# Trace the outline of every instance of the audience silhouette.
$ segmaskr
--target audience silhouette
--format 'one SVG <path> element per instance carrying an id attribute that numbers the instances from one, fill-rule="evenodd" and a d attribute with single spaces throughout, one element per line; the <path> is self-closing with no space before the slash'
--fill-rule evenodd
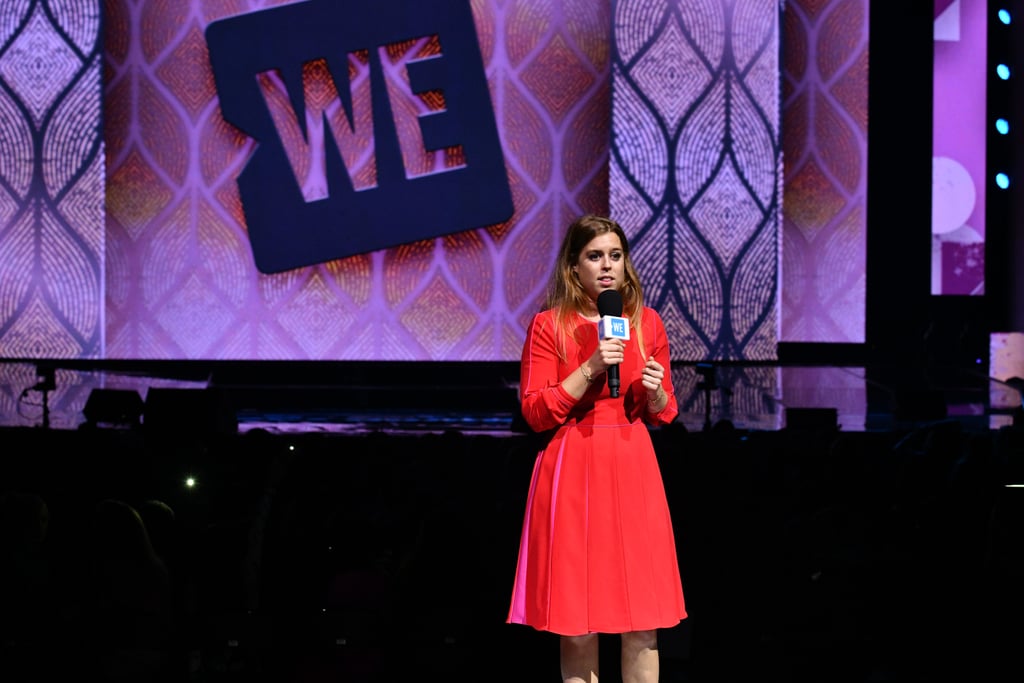
<path id="1" fill-rule="evenodd" d="M 49 528 L 49 508 L 43 497 L 30 491 L 9 490 L 0 494 L 0 641 L 1 671 L 14 672 L 24 680 L 29 678 L 43 680 L 48 672 L 39 668 L 49 641 L 57 632 L 55 621 L 56 615 L 50 588 L 51 575 L 49 554 L 46 542 Z"/>
<path id="2" fill-rule="evenodd" d="M 163 683 L 171 679 L 173 668 L 171 658 L 173 626 L 173 601 L 171 581 L 167 565 L 155 550 L 142 518 L 135 508 L 121 500 L 105 499 L 98 502 L 91 513 L 88 582 L 82 628 L 92 645 L 94 673 L 98 680 L 111 683 Z"/>

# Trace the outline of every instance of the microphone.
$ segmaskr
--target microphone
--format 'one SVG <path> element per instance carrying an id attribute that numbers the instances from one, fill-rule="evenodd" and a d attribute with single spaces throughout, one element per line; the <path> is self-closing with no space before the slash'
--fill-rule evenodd
<path id="1" fill-rule="evenodd" d="M 599 333 L 600 339 L 615 338 L 628 342 L 629 336 L 629 329 L 628 320 L 622 316 L 623 304 L 621 294 L 616 290 L 609 289 L 601 292 L 596 300 L 598 312 L 601 317 L 599 324 Z M 614 365 L 607 368 L 608 383 L 612 398 L 619 396 L 620 384 L 620 370 L 618 365 Z"/>

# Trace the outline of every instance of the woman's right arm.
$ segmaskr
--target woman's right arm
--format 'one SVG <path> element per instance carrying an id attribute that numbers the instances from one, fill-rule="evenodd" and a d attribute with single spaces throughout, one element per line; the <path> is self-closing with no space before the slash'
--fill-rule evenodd
<path id="1" fill-rule="evenodd" d="M 590 386 L 593 374 L 588 367 L 577 368 L 564 377 L 559 376 L 564 367 L 560 362 L 557 350 L 555 329 L 556 321 L 553 315 L 539 314 L 534 316 L 529 326 L 522 353 L 520 373 L 520 398 L 522 414 L 526 422 L 534 431 L 541 432 L 558 427 L 564 423 L 572 409 Z M 589 371 L 591 380 L 586 379 Z"/>

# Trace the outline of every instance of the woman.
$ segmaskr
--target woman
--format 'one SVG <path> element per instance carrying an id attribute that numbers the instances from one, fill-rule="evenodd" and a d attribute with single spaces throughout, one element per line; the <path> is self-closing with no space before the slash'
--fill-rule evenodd
<path id="1" fill-rule="evenodd" d="M 598 633 L 620 633 L 623 682 L 658 681 L 657 629 L 676 626 L 686 615 L 670 514 L 648 424 L 667 424 L 679 413 L 669 373 L 669 346 L 663 323 L 657 312 L 643 305 L 641 284 L 629 257 L 628 242 L 620 226 L 608 218 L 585 214 L 568 227 L 553 274 L 546 309 L 532 318 L 522 352 L 520 398 L 524 418 L 533 430 L 550 434 L 537 458 L 531 480 L 508 621 L 559 634 L 562 680 L 593 683 L 598 677 Z M 618 290 L 624 303 L 622 316 L 629 319 L 629 340 L 599 338 L 597 297 L 606 290 Z M 607 370 L 618 365 L 622 391 L 615 399 L 607 387 Z"/>

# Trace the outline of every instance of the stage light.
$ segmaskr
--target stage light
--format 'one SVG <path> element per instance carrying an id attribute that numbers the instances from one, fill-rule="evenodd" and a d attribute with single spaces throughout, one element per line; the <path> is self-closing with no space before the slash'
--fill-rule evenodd
<path id="1" fill-rule="evenodd" d="M 1005 25 L 1009 25 L 1011 22 L 1011 17 L 1010 12 L 1006 9 L 999 9 L 997 15 L 1000 22 Z"/>
<path id="2" fill-rule="evenodd" d="M 998 133 L 1002 135 L 1008 135 L 1010 127 L 1008 120 L 1004 118 L 998 118 L 995 123 L 995 127 Z"/>
<path id="3" fill-rule="evenodd" d="M 996 174 L 995 179 L 996 184 L 999 188 L 1004 190 L 1008 188 L 1010 184 L 1010 180 L 1007 174 L 1001 172 Z"/>
<path id="4" fill-rule="evenodd" d="M 996 68 L 996 73 L 998 77 L 1002 80 L 1008 80 L 1010 77 L 1010 69 L 1008 65 L 1004 64 L 999 64 Z"/>

